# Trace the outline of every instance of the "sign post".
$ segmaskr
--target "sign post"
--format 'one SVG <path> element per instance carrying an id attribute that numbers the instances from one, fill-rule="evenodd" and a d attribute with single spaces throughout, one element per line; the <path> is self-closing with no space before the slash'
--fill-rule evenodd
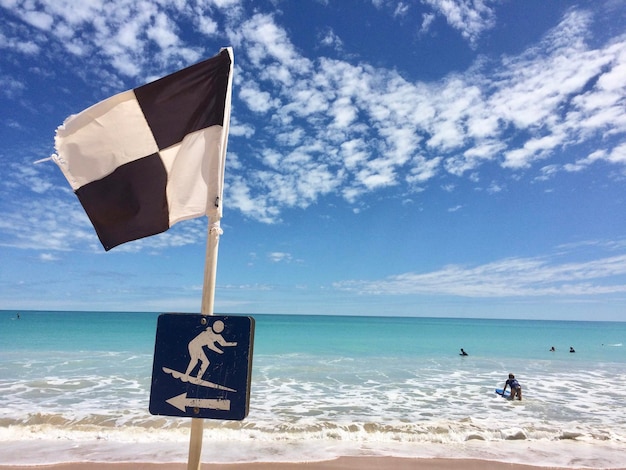
<path id="1" fill-rule="evenodd" d="M 229 410 L 219 410 L 226 405 L 224 397 L 206 397 L 202 394 L 180 394 L 174 398 L 174 405 L 171 397 L 164 400 L 170 407 L 162 408 L 164 396 L 155 399 L 153 404 L 153 394 L 163 388 L 160 384 L 167 383 L 169 379 L 162 378 L 163 368 L 170 368 L 160 364 L 163 360 L 158 351 L 169 348 L 169 342 L 162 345 L 159 339 L 159 329 L 157 326 L 157 341 L 155 345 L 155 352 L 150 403 L 150 413 L 155 414 L 182 416 L 171 409 L 185 410 L 184 416 L 192 417 L 187 470 L 200 470 L 201 466 L 202 441 L 203 437 L 203 423 L 204 413 L 199 410 L 209 410 L 212 405 L 214 412 L 220 411 L 224 412 Z M 202 321 L 209 322 L 213 325 L 216 320 L 214 314 L 214 304 L 219 238 L 222 233 L 220 225 L 221 214 L 209 216 L 209 221 L 204 272 L 204 282 L 202 296 L 201 315 L 193 315 L 202 325 Z M 232 415 L 221 414 L 214 419 L 242 419 L 247 416 L 250 390 L 250 379 L 252 363 L 252 352 L 254 325 L 254 320 L 248 316 L 249 326 L 248 353 L 243 355 L 247 358 L 247 381 L 245 389 L 240 388 L 226 387 L 238 392 L 215 388 L 215 390 L 237 394 L 236 406 L 241 407 L 241 390 L 245 390 L 245 403 L 244 410 L 238 407 L 235 415 L 240 417 L 225 417 Z M 192 333 L 181 333 L 174 355 L 185 355 L 185 349 L 189 349 Z M 240 352 L 237 357 L 242 357 L 245 342 L 235 348 Z M 235 367 L 240 375 L 243 369 L 243 363 L 238 363 Z M 198 413 L 187 414 L 188 409 L 198 410 Z M 176 339 L 167 339 L 176 343 Z M 219 207 L 219 200 L 214 203 Z M 224 153 L 226 145 L 224 141 Z M 187 408 L 187 404 L 193 405 Z M 200 373 L 199 369 L 196 374 Z"/>

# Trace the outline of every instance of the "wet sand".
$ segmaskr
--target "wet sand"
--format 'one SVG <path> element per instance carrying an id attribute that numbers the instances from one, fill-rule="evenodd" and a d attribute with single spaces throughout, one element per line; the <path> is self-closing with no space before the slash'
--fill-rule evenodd
<path id="1" fill-rule="evenodd" d="M 564 470 L 564 467 L 544 467 L 493 461 L 462 459 L 415 459 L 388 457 L 342 457 L 337 459 L 325 461 L 292 463 L 288 462 L 246 463 L 214 464 L 205 463 L 201 465 L 202 470 L 344 470 L 468 470 L 538 470 L 543 469 Z M 186 470 L 187 463 L 142 463 L 138 462 L 120 463 L 108 463 L 77 462 L 51 465 L 23 466 L 6 466 L 0 465 L 0 470 L 155 470 Z M 626 470 L 625 467 L 614 470 Z"/>

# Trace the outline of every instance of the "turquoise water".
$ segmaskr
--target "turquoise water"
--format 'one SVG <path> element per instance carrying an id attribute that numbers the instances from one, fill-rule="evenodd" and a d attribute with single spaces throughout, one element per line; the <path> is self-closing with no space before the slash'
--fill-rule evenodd
<path id="1" fill-rule="evenodd" d="M 286 354 L 297 352 L 322 355 L 327 354 L 410 356 L 438 357 L 457 354 L 461 347 L 475 355 L 483 357 L 497 356 L 501 358 L 603 361 L 626 362 L 626 348 L 620 348 L 626 339 L 626 322 L 597 322 L 429 318 L 313 316 L 287 315 L 255 315 L 257 326 L 256 350 L 261 354 Z M 0 344 L 3 351 L 24 349 L 38 351 L 68 351 L 91 350 L 131 351 L 137 353 L 151 353 L 154 347 L 154 337 L 158 314 L 130 312 L 21 312 L 20 321 L 16 321 L 18 311 L 2 311 L 0 315 Z M 561 357 L 560 353 L 568 351 L 571 345 L 584 354 Z M 545 355 L 551 346 L 555 346 L 558 354 Z"/>
<path id="2" fill-rule="evenodd" d="M 340 455 L 377 455 L 430 456 L 439 445 L 444 456 L 483 456 L 488 450 L 494 459 L 528 458 L 528 445 L 537 448 L 535 460 L 562 465 L 593 454 L 588 466 L 599 468 L 612 461 L 614 449 L 622 450 L 626 439 L 626 417 L 621 404 L 626 403 L 626 389 L 618 385 L 626 381 L 626 323 L 419 318 L 254 315 L 256 321 L 250 413 L 243 422 L 206 421 L 205 438 L 223 450 L 210 461 L 299 460 Z M 1 311 L 0 316 L 0 391 L 4 401 L 0 411 L 0 462 L 34 464 L 76 459 L 76 442 L 90 442 L 88 449 L 107 449 L 92 456 L 82 448 L 80 459 L 184 460 L 189 419 L 152 416 L 148 410 L 157 313 L 70 312 L 31 312 Z M 502 387 L 508 373 L 514 372 L 525 390 L 523 402 L 510 403 L 492 393 Z M 125 455 L 124 442 L 142 443 L 142 452 Z M 460 347 L 470 354 L 466 357 L 459 356 Z"/>
<path id="3" fill-rule="evenodd" d="M 524 359 L 607 361 L 626 362 L 626 349 L 612 349 L 626 340 L 626 323 L 612 322 L 578 322 L 429 318 L 297 316 L 259 315 L 257 346 L 263 354 L 283 354 L 296 351 L 314 354 L 339 354 L 379 356 L 384 355 L 403 357 L 438 357 L 456 355 L 462 347 L 473 356 Z M 560 353 L 569 351 L 571 345 L 585 354 L 563 357 Z M 553 345 L 559 354 L 545 354 Z"/>

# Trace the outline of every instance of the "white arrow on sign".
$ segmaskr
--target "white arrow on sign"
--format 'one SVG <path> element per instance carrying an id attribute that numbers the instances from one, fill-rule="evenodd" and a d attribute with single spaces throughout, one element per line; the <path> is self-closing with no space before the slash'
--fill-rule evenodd
<path id="1" fill-rule="evenodd" d="M 222 410 L 229 411 L 230 409 L 230 400 L 224 399 L 211 399 L 187 398 L 187 393 L 185 392 L 166 401 L 166 402 L 171 405 L 184 412 L 185 412 L 187 407 L 195 408 Z"/>

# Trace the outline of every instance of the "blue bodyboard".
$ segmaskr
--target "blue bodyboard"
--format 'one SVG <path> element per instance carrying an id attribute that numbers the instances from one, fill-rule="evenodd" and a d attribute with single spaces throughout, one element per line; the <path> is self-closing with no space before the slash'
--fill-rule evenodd
<path id="1" fill-rule="evenodd" d="M 506 398 L 510 397 L 510 393 L 511 392 L 507 391 L 503 393 L 503 389 L 496 389 L 495 392 L 497 394 L 505 398 Z"/>

